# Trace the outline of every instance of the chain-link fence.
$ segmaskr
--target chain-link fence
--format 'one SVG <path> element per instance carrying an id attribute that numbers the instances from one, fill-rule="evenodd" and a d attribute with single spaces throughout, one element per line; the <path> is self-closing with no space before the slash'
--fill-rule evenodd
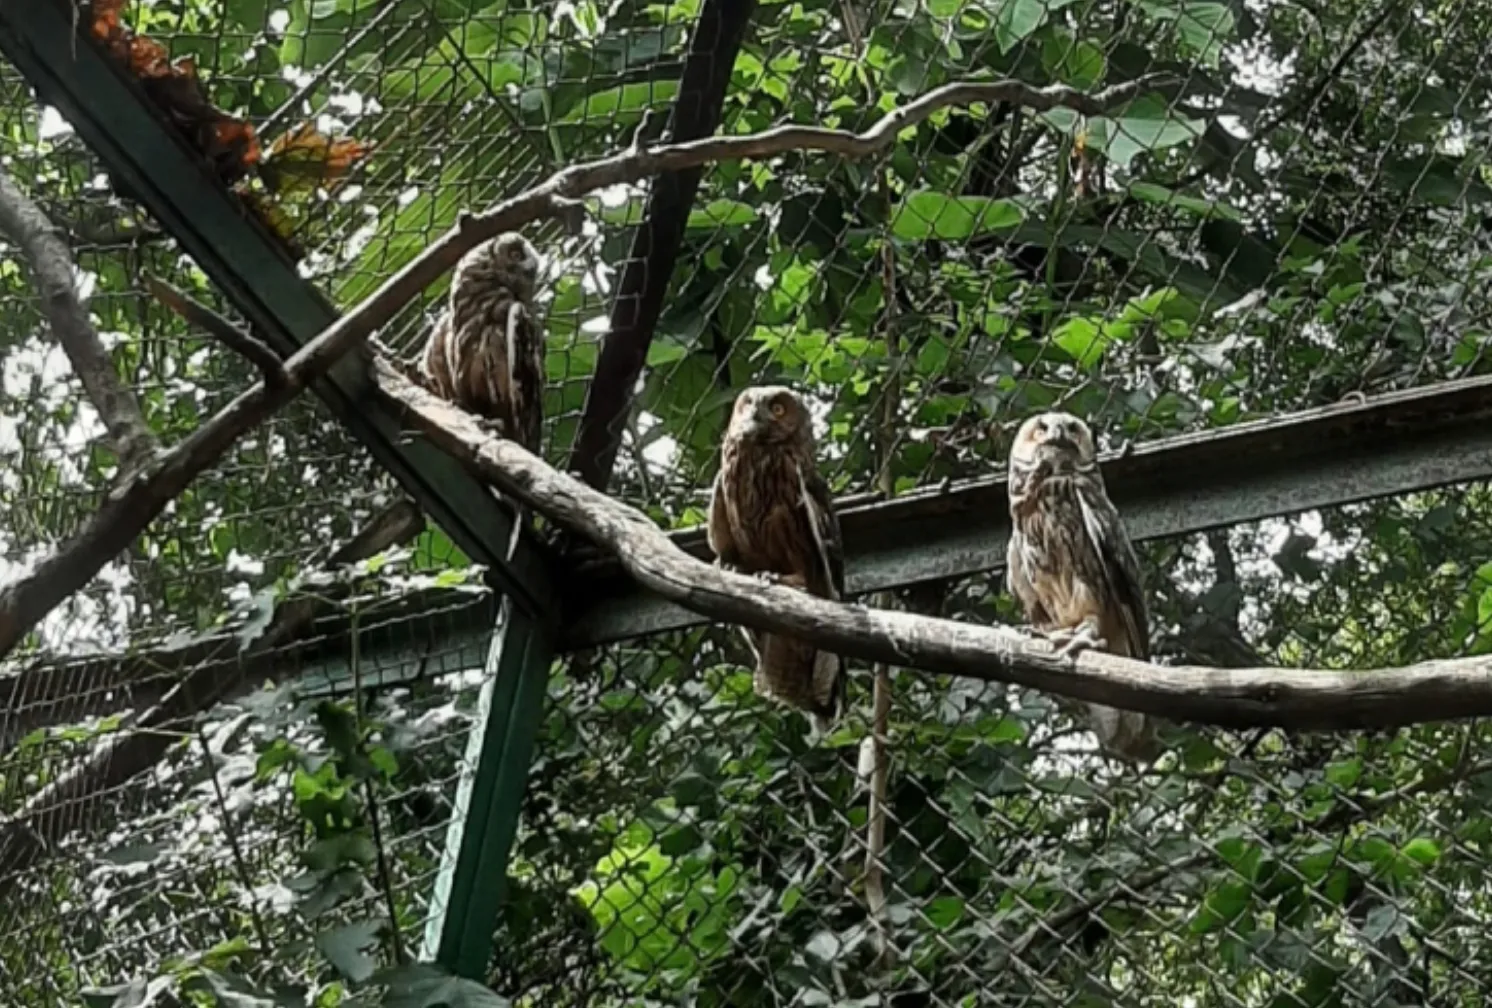
<path id="1" fill-rule="evenodd" d="M 839 500 L 893 498 L 1001 475 L 1016 423 L 1045 407 L 1083 415 L 1111 449 L 1485 373 L 1488 347 L 1487 6 L 1101 0 L 521 3 L 468 0 L 92 0 L 67 16 L 213 164 L 313 286 L 346 312 L 459 220 L 572 164 L 643 143 L 760 131 L 785 121 L 857 131 L 943 83 L 1005 77 L 1092 93 L 1159 71 L 1169 76 L 1101 116 L 1004 102 L 940 110 L 867 159 L 795 152 L 588 195 L 584 225 L 524 228 L 547 258 L 540 296 L 548 342 L 545 452 L 673 530 L 700 526 L 731 401 L 749 384 L 791 384 L 815 414 L 821 469 Z M 809 740 L 803 718 L 756 696 L 741 630 L 706 624 L 592 646 L 554 661 L 486 981 L 517 1004 L 1151 1004 L 1296 1006 L 1482 1004 L 1486 766 L 1477 722 L 1332 736 L 1172 727 L 1164 756 L 1144 775 L 1106 761 L 1065 701 L 1001 686 L 891 669 L 884 867 L 865 872 L 873 670 L 852 662 L 847 715 L 825 739 Z M 472 772 L 497 604 L 469 578 L 468 555 L 434 522 L 393 537 L 394 551 L 327 574 L 328 561 L 402 492 L 332 411 L 308 395 L 251 434 L 5 660 L 0 738 L 0 992 L 20 1005 L 215 1003 L 334 1004 L 378 965 L 419 956 L 461 777 Z M 1179 489 L 1147 503 L 1165 535 L 1140 544 L 1160 661 L 1351 669 L 1481 653 L 1492 635 L 1492 519 L 1485 462 L 1377 473 L 1367 452 L 1362 481 L 1327 497 L 1271 489 L 1277 518 L 1238 524 Z M 257 378 L 253 368 L 147 292 L 159 278 L 238 321 L 246 315 L 114 161 L 91 150 L 59 110 L 68 102 L 0 62 L 0 165 L 68 238 L 92 321 L 160 441 L 174 445 Z M 119 463 L 43 315 L 31 268 L 10 244 L 0 265 L 0 578 L 28 569 L 101 507 Z M 867 600 L 973 622 L 1021 622 L 991 549 Z M 413 358 L 447 292 L 444 279 L 379 331 L 383 344 Z M 140 716 L 194 675 L 213 681 L 212 701 L 143 731 Z M 862 565 L 898 544 L 851 540 L 851 587 Z M 996 544 L 1003 514 L 970 518 Z M 252 125 L 259 158 L 245 157 L 238 122 Z M 582 565 L 561 594 L 593 590 Z"/>

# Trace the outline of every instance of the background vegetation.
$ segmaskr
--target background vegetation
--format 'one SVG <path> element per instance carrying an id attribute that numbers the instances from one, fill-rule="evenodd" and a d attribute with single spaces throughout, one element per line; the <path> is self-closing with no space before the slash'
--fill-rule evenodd
<path id="1" fill-rule="evenodd" d="M 611 490 L 672 527 L 699 523 L 729 402 L 750 382 L 789 381 L 812 395 L 835 492 L 921 487 L 1000 471 L 1015 422 L 1053 403 L 1090 418 L 1110 442 L 1145 440 L 1488 371 L 1488 37 L 1488 3 L 1217 0 L 879 0 L 858 9 L 868 31 L 857 53 L 836 0 L 760 3 L 731 75 L 722 132 L 754 131 L 783 120 L 855 128 L 938 83 L 979 74 L 1094 88 L 1165 68 L 1183 81 L 1101 119 L 1000 107 L 942 113 L 868 163 L 802 155 L 706 172 Z M 1479 722 L 1327 737 L 1184 730 L 1150 776 L 1117 773 L 1049 697 L 905 673 L 894 676 L 890 931 L 901 956 L 879 965 L 854 866 L 866 811 L 854 769 L 869 710 L 868 670 L 855 670 L 850 716 L 824 747 L 807 748 L 803 721 L 754 698 L 735 630 L 717 626 L 620 644 L 555 667 L 489 982 L 521 1005 L 1111 1005 L 1472 1005 L 1484 1001 L 1492 779 Z M 354 692 L 306 689 L 289 654 L 277 688 L 217 710 L 150 775 L 104 797 L 109 817 L 6 886 L 0 982 L 7 1004 L 337 1004 L 419 939 L 480 671 L 481 644 L 451 632 L 416 682 Z M 355 303 L 457 217 L 568 164 L 625 146 L 647 108 L 668 108 L 700 1 L 532 4 L 470 0 L 143 0 L 125 5 L 126 22 L 194 61 L 215 102 L 274 138 L 309 117 L 374 149 L 334 192 L 311 184 L 280 195 L 310 273 L 342 308 Z M 1216 665 L 1388 666 L 1492 649 L 1492 498 L 1481 484 L 1144 545 L 1160 653 Z M 291 578 L 396 493 L 319 404 L 304 398 L 242 446 L 36 636 L 41 656 L 124 651 L 265 618 Z M 8 67 L 0 67 L 1 164 L 69 230 L 99 327 L 162 440 L 173 443 L 254 379 L 249 366 L 182 325 L 142 290 L 146 274 L 214 299 L 206 279 L 109 183 L 98 162 Z M 11 253 L 0 264 L 0 574 L 27 563 L 92 513 L 116 463 L 40 317 L 26 271 Z M 596 200 L 587 234 L 533 233 L 550 257 L 547 458 L 566 461 L 643 195 L 619 190 Z M 413 586 L 463 583 L 465 559 L 434 526 L 409 550 L 350 573 L 361 649 L 407 639 L 387 600 Z M 91 716 L 3 739 L 0 810 L 11 812 L 126 714 Z M 898 603 L 984 621 L 1015 618 L 997 580 L 981 577 L 924 590 Z M 443 290 L 436 287 L 385 338 L 412 353 Z M 346 664 L 363 685 L 377 670 L 353 648 Z"/>

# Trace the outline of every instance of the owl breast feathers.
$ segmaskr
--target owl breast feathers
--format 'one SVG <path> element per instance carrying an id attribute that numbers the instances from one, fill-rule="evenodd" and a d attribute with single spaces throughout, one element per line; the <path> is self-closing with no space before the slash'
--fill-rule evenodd
<path id="1" fill-rule="evenodd" d="M 1009 461 L 1009 489 L 1012 530 L 1007 557 L 1008 584 L 1034 628 L 1042 632 L 1087 633 L 1102 639 L 1107 652 L 1149 661 L 1148 618 L 1137 559 L 1117 511 L 1108 496 L 1097 463 L 1093 437 L 1086 423 L 1071 414 L 1052 412 L 1030 417 L 1018 431 Z M 1088 704 L 1091 724 L 1102 746 L 1120 755 L 1146 763 L 1154 756 L 1152 727 L 1144 714 Z"/>
<path id="2" fill-rule="evenodd" d="M 828 486 L 819 473 L 810 416 L 804 402 L 787 387 L 770 386 L 745 389 L 738 397 L 722 444 L 721 465 L 712 493 L 708 525 L 709 545 L 723 564 L 746 573 L 774 575 L 780 582 L 823 598 L 838 599 L 844 590 L 842 541 Z M 748 632 L 758 656 L 753 685 L 759 694 L 812 714 L 818 729 L 825 730 L 842 711 L 845 681 L 840 657 L 788 636 Z"/>
<path id="3" fill-rule="evenodd" d="M 540 260 L 533 246 L 518 233 L 505 233 L 472 249 L 459 262 L 454 272 L 448 303 L 426 343 L 421 367 L 433 392 L 478 416 L 501 424 L 503 435 L 535 453 L 539 452 L 542 424 L 545 340 L 534 301 Z"/>

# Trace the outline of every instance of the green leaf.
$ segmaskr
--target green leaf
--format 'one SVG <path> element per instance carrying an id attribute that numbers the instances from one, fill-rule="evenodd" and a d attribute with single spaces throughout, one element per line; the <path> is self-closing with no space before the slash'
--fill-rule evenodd
<path id="1" fill-rule="evenodd" d="M 1441 848 L 1435 840 L 1425 837 L 1421 837 L 1412 840 L 1402 848 L 1401 852 L 1403 856 L 1424 867 L 1429 867 L 1439 860 L 1441 853 Z"/>
<path id="2" fill-rule="evenodd" d="M 1163 98 L 1154 95 L 1136 99 L 1116 117 L 1098 117 L 1089 120 L 1087 144 L 1102 151 L 1119 167 L 1127 171 L 1136 156 L 1184 143 L 1199 137 L 1203 131 L 1203 121 L 1170 111 Z"/>
<path id="3" fill-rule="evenodd" d="M 1233 881 L 1221 885 L 1210 893 L 1192 921 L 1190 928 L 1193 935 L 1205 934 L 1224 926 L 1239 916 L 1248 906 L 1253 890 L 1247 882 Z"/>
<path id="4" fill-rule="evenodd" d="M 1050 13 L 1068 5 L 1073 0 L 998 0 L 994 14 L 995 38 L 1001 54 L 1005 54 L 1043 25 Z"/>
<path id="5" fill-rule="evenodd" d="M 1070 355 L 1083 368 L 1091 368 L 1097 364 L 1111 340 L 1100 324 L 1088 318 L 1073 318 L 1064 323 L 1053 332 L 1052 341 Z"/>
<path id="6" fill-rule="evenodd" d="M 966 240 L 972 237 L 1018 226 L 1025 218 L 1025 209 L 1014 200 L 967 196 L 955 197 L 929 190 L 921 190 L 908 196 L 897 209 L 892 219 L 892 229 L 896 237 L 908 240 L 923 240 L 933 238 L 945 240 Z"/>
<path id="7" fill-rule="evenodd" d="M 1175 208 L 1205 219 L 1216 217 L 1237 221 L 1243 219 L 1239 211 L 1219 201 L 1187 195 L 1158 184 L 1143 182 L 1132 182 L 1128 187 L 1128 194 L 1145 202 Z"/>
<path id="8" fill-rule="evenodd" d="M 705 206 L 690 213 L 686 228 L 713 230 L 726 227 L 736 227 L 751 223 L 757 218 L 757 210 L 752 205 L 736 200 L 722 198 L 713 201 Z"/>
<path id="9" fill-rule="evenodd" d="M 338 972 L 347 979 L 355 983 L 363 983 L 375 973 L 376 963 L 367 950 L 377 947 L 385 923 L 381 918 L 356 922 L 318 933 L 315 937 L 316 946 Z"/>
<path id="10" fill-rule="evenodd" d="M 1061 26 L 1052 26 L 1042 44 L 1042 63 L 1047 72 L 1059 80 L 1077 89 L 1084 90 L 1091 88 L 1104 78 L 1107 68 L 1107 60 L 1102 49 L 1093 43 L 1077 39 L 1073 31 Z"/>
<path id="11" fill-rule="evenodd" d="M 424 964 L 410 964 L 379 972 L 373 978 L 374 983 L 388 988 L 380 1008 L 511 1008 L 511 1002 L 474 981 L 452 975 L 436 966 Z"/>
<path id="12" fill-rule="evenodd" d="M 945 930 L 956 925 L 963 916 L 965 909 L 965 901 L 956 897 L 942 897 L 932 900 L 926 907 L 926 916 L 933 926 L 941 930 Z"/>
<path id="13" fill-rule="evenodd" d="M 565 124 L 613 124 L 625 118 L 640 117 L 643 111 L 651 107 L 665 105 L 674 98 L 678 87 L 677 81 L 661 80 L 621 85 L 588 95 L 579 105 L 568 110 L 558 121 Z"/>

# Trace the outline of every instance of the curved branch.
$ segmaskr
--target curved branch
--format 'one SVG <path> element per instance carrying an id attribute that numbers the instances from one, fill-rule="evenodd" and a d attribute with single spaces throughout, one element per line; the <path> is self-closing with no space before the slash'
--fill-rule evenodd
<path id="1" fill-rule="evenodd" d="M 77 292 L 72 255 L 50 218 L 27 196 L 7 173 L 0 169 L 0 234 L 16 245 L 33 273 L 37 292 L 51 331 L 66 353 L 90 401 L 107 429 L 110 446 L 118 454 L 121 472 L 128 472 L 148 462 L 159 445 L 132 391 L 124 385 Z"/>
<path id="2" fill-rule="evenodd" d="M 711 619 L 792 635 L 849 657 L 1022 686 L 1074 699 L 1184 720 L 1233 727 L 1277 726 L 1303 730 L 1379 728 L 1492 715 L 1492 656 L 1429 662 L 1403 668 L 1350 671 L 1260 668 L 1235 670 L 1185 666 L 1160 666 L 1090 651 L 1072 661 L 1058 657 L 1048 645 L 1003 626 L 982 626 L 826 600 L 722 569 L 684 553 L 644 514 L 554 469 L 511 442 L 489 437 L 470 416 L 408 382 L 386 360 L 374 359 L 374 377 L 380 393 L 435 444 L 475 470 L 501 492 L 616 553 L 626 571 L 643 586 Z"/>

